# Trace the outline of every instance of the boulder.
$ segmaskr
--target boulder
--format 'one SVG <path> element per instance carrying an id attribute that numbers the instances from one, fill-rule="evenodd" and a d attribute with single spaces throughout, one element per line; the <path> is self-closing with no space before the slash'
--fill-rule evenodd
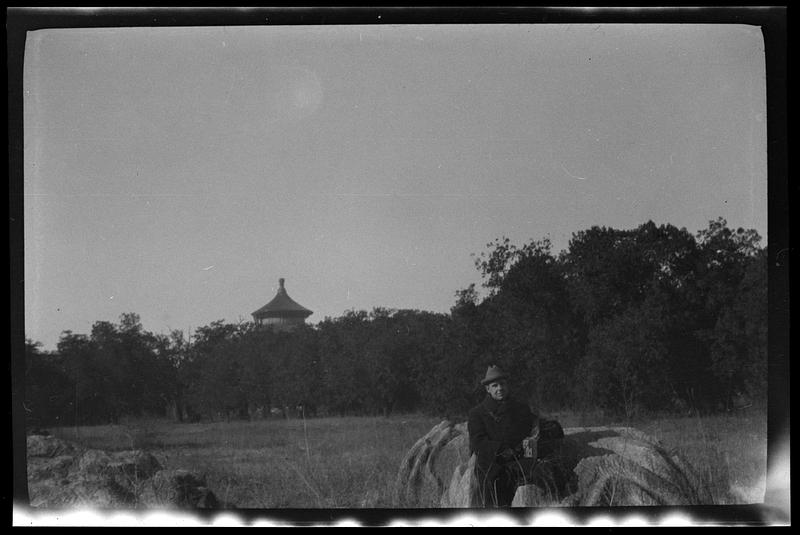
<path id="1" fill-rule="evenodd" d="M 214 494 L 207 488 L 205 476 L 188 470 L 179 469 L 177 470 L 160 470 L 154 475 L 144 488 L 140 498 L 142 505 L 149 507 L 218 508 L 221 504 Z"/>
<path id="2" fill-rule="evenodd" d="M 67 477 L 70 468 L 75 461 L 75 457 L 70 455 L 62 455 L 54 457 L 29 457 L 27 463 L 28 481 L 38 481 L 46 479 L 62 479 Z"/>
<path id="3" fill-rule="evenodd" d="M 712 504 L 711 494 L 691 467 L 675 452 L 651 437 L 635 429 L 620 427 L 594 427 L 590 428 L 568 428 L 559 453 L 561 460 L 571 473 L 567 488 L 568 495 L 559 500 L 533 485 L 519 487 L 512 505 L 517 507 L 654 505 L 673 506 Z M 446 420 L 435 426 L 414 444 L 401 462 L 393 492 L 394 507 L 474 507 L 478 505 L 474 470 L 475 456 L 469 456 L 468 436 L 465 423 L 455 424 Z"/>
<path id="4" fill-rule="evenodd" d="M 645 505 L 668 506 L 711 505 L 713 501 L 710 491 L 692 467 L 673 449 L 668 448 L 652 437 L 635 429 L 622 427 L 571 428 L 565 439 L 566 456 L 574 469 L 573 492 L 563 500 L 562 506 L 636 506 Z M 529 505 L 523 500 L 519 500 L 519 505 Z"/>
<path id="5" fill-rule="evenodd" d="M 72 444 L 48 435 L 28 435 L 26 447 L 28 457 L 53 457 L 59 455 L 65 455 L 74 454 L 78 449 Z"/>
<path id="6" fill-rule="evenodd" d="M 27 461 L 29 501 L 32 507 L 47 508 L 61 508 L 82 507 L 128 509 L 148 507 L 173 508 L 214 508 L 231 505 L 221 503 L 207 486 L 204 475 L 187 470 L 164 470 L 156 458 L 151 453 L 140 450 L 112 452 L 96 449 L 83 449 L 79 446 L 47 436 L 36 435 L 28 437 L 28 457 Z"/>
<path id="7" fill-rule="evenodd" d="M 111 456 L 103 450 L 91 449 L 87 449 L 78 459 L 78 463 L 77 470 L 86 474 L 99 474 L 106 471 L 109 463 L 111 462 Z"/>
<path id="8" fill-rule="evenodd" d="M 87 476 L 72 473 L 69 478 L 58 480 L 42 480 L 32 483 L 29 479 L 29 499 L 31 507 L 42 508 L 69 508 L 78 507 L 123 509 L 136 507 L 136 497 L 134 493 L 120 484 L 113 478 L 98 476 Z"/>
<path id="9" fill-rule="evenodd" d="M 466 423 L 455 425 L 451 421 L 445 420 L 433 428 L 413 445 L 402 461 L 396 479 L 393 497 L 394 505 L 402 507 L 426 507 L 446 499 L 446 489 L 458 468 L 469 461 Z"/>
<path id="10" fill-rule="evenodd" d="M 66 478 L 79 452 L 78 448 L 73 444 L 48 435 L 35 434 L 27 437 L 27 474 L 29 482 L 46 484 L 47 480 L 62 480 Z"/>
<path id="11" fill-rule="evenodd" d="M 102 473 L 136 479 L 146 479 L 150 477 L 162 468 L 158 461 L 152 454 L 139 450 L 115 452 L 106 452 L 101 450 L 91 449 L 84 452 L 78 461 L 80 471 L 85 473 L 94 474 Z"/>

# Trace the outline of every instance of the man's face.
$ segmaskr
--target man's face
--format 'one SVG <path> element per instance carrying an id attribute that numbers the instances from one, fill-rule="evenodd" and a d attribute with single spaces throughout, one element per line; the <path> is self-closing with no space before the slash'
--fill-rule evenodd
<path id="1" fill-rule="evenodd" d="M 504 379 L 499 379 L 489 384 L 485 387 L 489 395 L 494 399 L 498 401 L 504 400 L 508 395 L 509 391 L 507 381 Z"/>

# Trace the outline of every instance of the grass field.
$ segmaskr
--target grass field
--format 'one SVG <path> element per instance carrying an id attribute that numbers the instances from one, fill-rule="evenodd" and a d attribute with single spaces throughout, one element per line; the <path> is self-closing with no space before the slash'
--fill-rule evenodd
<path id="1" fill-rule="evenodd" d="M 413 443 L 442 419 L 413 415 L 387 417 L 354 417 L 299 420 L 264 420 L 248 422 L 180 424 L 161 420 L 132 421 L 122 425 L 50 429 L 54 435 L 90 447 L 109 450 L 144 449 L 154 454 L 165 468 L 185 468 L 205 473 L 209 487 L 221 499 L 240 508 L 391 508 L 391 489 L 401 459 Z M 700 417 L 660 417 L 627 422 L 609 420 L 599 415 L 568 413 L 551 414 L 565 426 L 632 425 L 656 437 L 668 446 L 678 448 L 709 485 L 716 504 L 759 503 L 763 498 L 766 476 L 766 414 L 754 411 L 735 415 Z"/>

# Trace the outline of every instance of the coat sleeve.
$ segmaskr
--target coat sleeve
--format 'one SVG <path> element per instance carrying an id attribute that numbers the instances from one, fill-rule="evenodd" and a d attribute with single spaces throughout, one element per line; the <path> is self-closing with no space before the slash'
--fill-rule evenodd
<path id="1" fill-rule="evenodd" d="M 468 423 L 468 428 L 470 451 L 477 454 L 477 460 L 479 465 L 489 465 L 500 451 L 501 441 L 492 440 L 487 430 L 485 420 L 477 409 L 473 409 L 469 414 Z"/>
<path id="2" fill-rule="evenodd" d="M 513 430 L 507 438 L 510 442 L 502 447 L 508 447 L 514 449 L 521 450 L 522 446 L 522 440 L 531 435 L 538 424 L 538 415 L 526 404 L 522 403 L 518 403 L 515 407 L 513 415 Z"/>
<path id="3" fill-rule="evenodd" d="M 530 421 L 529 429 L 529 433 L 535 433 L 538 429 L 540 422 L 540 416 L 536 410 L 531 410 L 529 407 L 528 409 Z"/>

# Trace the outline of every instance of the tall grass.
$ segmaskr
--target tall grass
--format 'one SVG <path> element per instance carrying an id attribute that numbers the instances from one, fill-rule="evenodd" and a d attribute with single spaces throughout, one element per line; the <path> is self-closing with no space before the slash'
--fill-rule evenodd
<path id="1" fill-rule="evenodd" d="M 442 418 L 409 415 L 387 417 L 353 417 L 298 420 L 265 420 L 248 422 L 179 424 L 161 420 L 132 420 L 120 425 L 52 429 L 52 433 L 64 439 L 75 440 L 85 446 L 108 450 L 145 449 L 154 454 L 165 468 L 185 468 L 205 473 L 208 485 L 221 500 L 238 508 L 391 508 L 391 491 L 400 461 L 413 444 Z M 550 413 L 566 427 L 606 425 L 630 425 L 649 433 L 669 447 L 677 448 L 687 461 L 695 467 L 711 490 L 716 504 L 762 502 L 766 473 L 766 414 L 754 411 L 749 413 L 723 416 L 641 418 L 635 421 L 616 421 L 600 413 Z"/>
<path id="2" fill-rule="evenodd" d="M 676 448 L 680 454 L 692 464 L 711 491 L 716 504 L 750 504 L 763 502 L 766 487 L 767 435 L 767 412 L 753 410 L 748 412 L 724 415 L 662 418 L 651 422 L 640 421 L 636 427 L 650 434 L 665 444 Z"/>
<path id="3" fill-rule="evenodd" d="M 767 434 L 767 412 L 765 407 L 753 407 L 748 410 L 725 414 L 676 416 L 668 414 L 639 415 L 633 418 L 616 417 L 599 410 L 584 412 L 555 412 L 547 415 L 560 421 L 564 427 L 588 427 L 601 425 L 634 427 L 652 436 L 668 447 L 673 448 L 696 470 L 701 480 L 710 489 L 715 505 L 763 503 L 766 484 Z"/>
<path id="4" fill-rule="evenodd" d="M 390 417 L 354 417 L 299 420 L 265 420 L 249 422 L 182 424 L 156 420 L 132 422 L 121 425 L 52 429 L 53 434 L 68 440 L 78 440 L 84 446 L 110 450 L 138 448 L 148 450 L 156 456 L 164 468 L 185 468 L 205 473 L 208 485 L 220 499 L 239 508 L 330 508 L 391 507 L 391 488 L 401 459 L 415 441 L 440 420 L 413 415 Z"/>

